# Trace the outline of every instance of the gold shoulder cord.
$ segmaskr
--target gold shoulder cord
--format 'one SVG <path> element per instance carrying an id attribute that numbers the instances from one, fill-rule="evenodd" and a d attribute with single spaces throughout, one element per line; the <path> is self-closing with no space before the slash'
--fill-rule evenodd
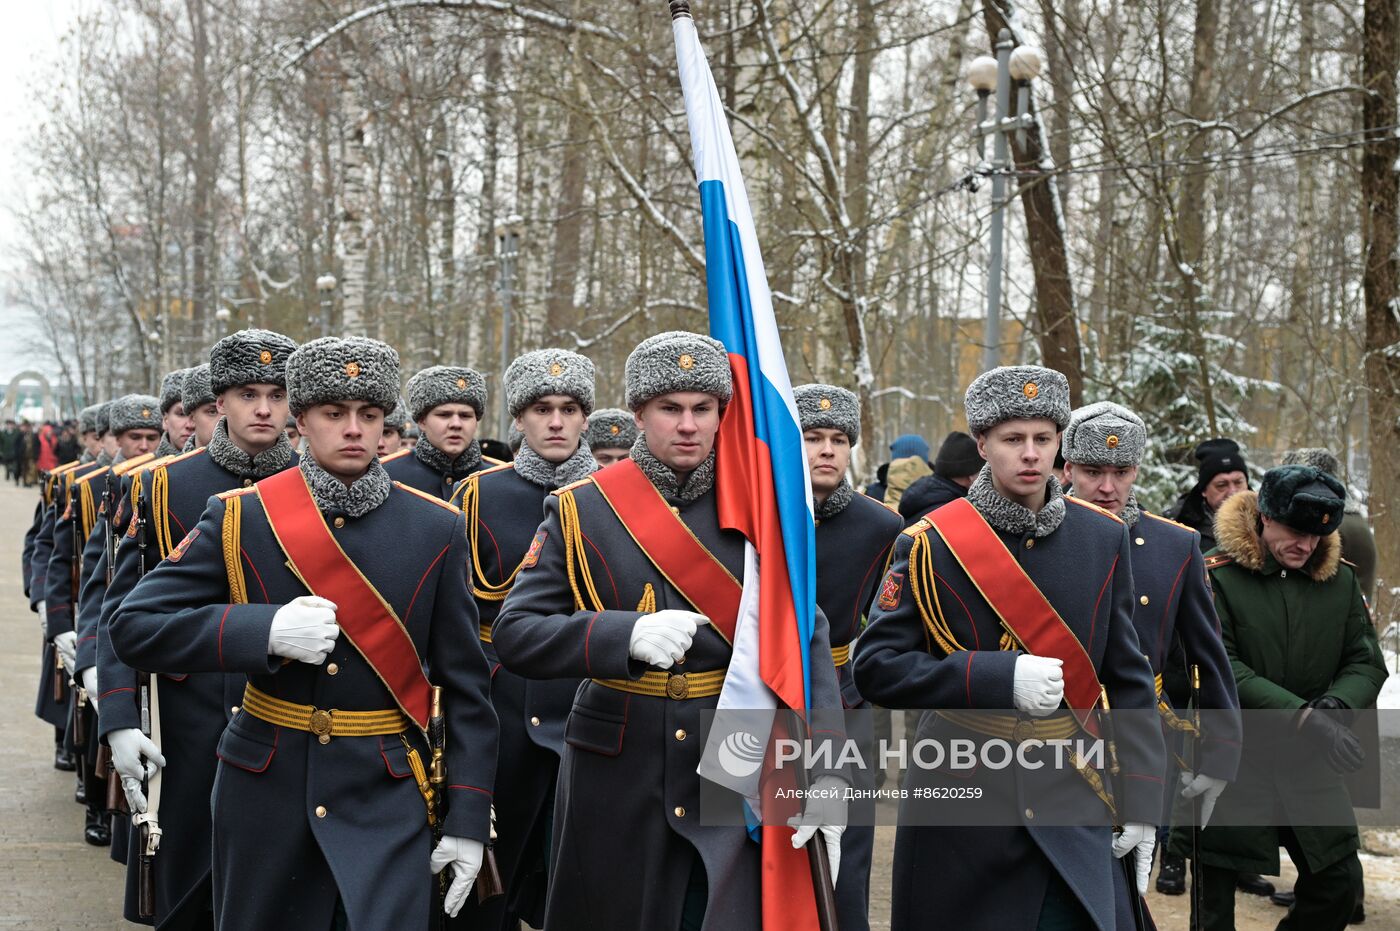
<path id="1" fill-rule="evenodd" d="M 84 539 L 90 536 L 96 521 L 96 507 L 90 482 L 82 484 L 80 496 L 81 516 Z"/>
<path id="2" fill-rule="evenodd" d="M 931 549 L 928 545 L 926 535 L 922 534 L 915 537 L 909 556 L 909 581 L 920 615 L 939 647 L 946 653 L 961 652 L 967 649 L 958 642 L 946 621 L 938 596 Z M 1002 625 L 1002 631 L 998 645 L 999 650 L 1005 651 L 1017 648 L 1018 644 L 1013 634 Z M 928 592 L 920 583 L 921 578 L 928 579 Z M 931 595 L 932 604 L 928 603 Z"/>
<path id="3" fill-rule="evenodd" d="M 563 490 L 557 493 L 566 560 L 566 571 L 574 597 L 576 610 L 586 610 L 603 611 L 604 607 L 597 593 L 588 564 L 577 506 L 572 490 Z M 583 577 L 583 591 L 580 591 L 579 576 Z"/>
<path id="4" fill-rule="evenodd" d="M 646 582 L 644 586 L 643 594 L 637 608 L 638 611 L 644 613 L 654 613 L 656 610 L 656 601 L 654 588 L 650 582 Z"/>
<path id="5" fill-rule="evenodd" d="M 479 506 L 480 502 L 478 473 L 474 473 L 463 482 L 460 506 L 466 517 L 472 564 L 472 594 L 485 601 L 503 601 L 509 593 L 520 570 L 519 564 L 501 584 L 489 582 L 479 557 Z"/>
<path id="6" fill-rule="evenodd" d="M 231 604 L 248 604 L 245 576 L 242 568 L 240 552 L 242 496 L 234 496 L 225 500 L 226 508 L 222 528 L 222 549 L 229 586 Z"/>
<path id="7" fill-rule="evenodd" d="M 169 486 L 167 469 L 163 466 L 153 471 L 151 495 L 151 509 L 160 556 L 163 560 L 170 552 L 177 541 L 173 540 L 169 522 L 168 499 Z"/>

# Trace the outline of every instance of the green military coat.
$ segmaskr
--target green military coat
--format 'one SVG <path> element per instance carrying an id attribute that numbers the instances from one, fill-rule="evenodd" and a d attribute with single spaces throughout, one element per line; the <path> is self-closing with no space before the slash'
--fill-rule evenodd
<path id="1" fill-rule="evenodd" d="M 1274 875 L 1279 872 L 1279 829 L 1269 825 L 1293 824 L 1311 870 L 1326 868 L 1359 848 L 1358 834 L 1346 786 L 1315 746 L 1293 736 L 1293 714 L 1286 714 L 1323 695 L 1335 696 L 1351 708 L 1373 707 L 1387 673 L 1353 566 L 1342 560 L 1338 534 L 1323 537 L 1309 562 L 1301 570 L 1285 570 L 1260 541 L 1257 495 L 1253 491 L 1236 494 L 1221 507 L 1216 519 L 1217 544 L 1206 560 L 1225 647 L 1232 664 L 1242 710 L 1246 713 L 1274 709 L 1278 722 L 1247 722 L 1238 778 L 1222 795 L 1209 826 L 1200 833 L 1199 852 L 1202 863 Z M 1190 831 L 1179 827 L 1172 834 L 1172 852 L 1191 856 Z M 1319 826 L 1318 811 L 1326 812 L 1330 826 Z"/>

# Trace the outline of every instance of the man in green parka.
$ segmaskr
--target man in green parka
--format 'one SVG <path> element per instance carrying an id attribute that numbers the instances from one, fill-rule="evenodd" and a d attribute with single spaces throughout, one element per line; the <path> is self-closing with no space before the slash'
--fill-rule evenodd
<path id="1" fill-rule="evenodd" d="M 1232 663 L 1243 711 L 1271 710 L 1280 720 L 1247 728 L 1238 779 L 1221 797 L 1210 827 L 1201 830 L 1193 853 L 1189 826 L 1176 828 L 1171 839 L 1173 852 L 1200 858 L 1200 929 L 1233 929 L 1236 872 L 1279 873 L 1279 846 L 1285 846 L 1299 873 L 1295 902 L 1277 928 L 1342 931 L 1351 915 L 1361 878 L 1358 831 L 1342 776 L 1361 767 L 1365 753 L 1347 724 L 1350 710 L 1372 707 L 1387 674 L 1353 567 L 1342 560 L 1336 531 L 1343 520 L 1345 488 L 1331 475 L 1310 466 L 1288 465 L 1267 472 L 1258 492 L 1240 492 L 1222 505 L 1215 519 L 1217 546 L 1205 558 L 1225 646 Z"/>

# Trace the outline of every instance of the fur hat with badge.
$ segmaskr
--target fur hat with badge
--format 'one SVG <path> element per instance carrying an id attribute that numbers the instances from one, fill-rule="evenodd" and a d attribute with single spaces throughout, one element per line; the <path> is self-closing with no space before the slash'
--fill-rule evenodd
<path id="1" fill-rule="evenodd" d="M 1121 405 L 1106 400 L 1079 408 L 1072 413 L 1070 423 L 1063 433 L 1061 448 L 1065 460 L 1079 465 L 1121 467 L 1139 466 L 1145 450 L 1147 435 L 1145 423 L 1139 416 Z"/>
<path id="2" fill-rule="evenodd" d="M 84 434 L 98 431 L 98 417 L 101 410 L 104 405 L 100 404 L 96 404 L 83 408 L 79 413 L 79 430 L 80 434 Z"/>
<path id="3" fill-rule="evenodd" d="M 97 409 L 94 419 L 95 428 L 97 433 L 101 436 L 110 433 L 110 412 L 112 401 L 108 401 L 96 405 Z"/>
<path id="4" fill-rule="evenodd" d="M 631 449 L 637 438 L 639 432 L 635 423 L 635 417 L 631 412 L 617 408 L 606 408 L 592 412 L 589 416 L 589 424 L 585 439 L 591 450 L 606 449 Z"/>
<path id="5" fill-rule="evenodd" d="M 408 381 L 405 391 L 409 414 L 414 421 L 420 421 L 435 407 L 445 404 L 464 404 L 472 407 L 478 419 L 483 416 L 487 395 L 486 381 L 482 374 L 468 367 L 439 365 L 427 368 L 419 372 Z"/>
<path id="6" fill-rule="evenodd" d="M 710 394 L 718 398 L 722 406 L 732 398 L 733 385 L 728 354 L 723 344 L 711 337 L 686 331 L 669 331 L 651 336 L 639 343 L 629 355 L 625 366 L 626 406 L 636 412 L 649 401 L 662 395 L 681 392 L 697 392 Z"/>
<path id="7" fill-rule="evenodd" d="M 300 415 L 310 408 L 320 404 L 359 400 L 388 412 L 397 404 L 400 375 L 399 356 L 393 348 L 380 341 L 363 337 L 324 337 L 305 344 L 289 355 L 286 366 L 286 377 L 290 409 L 294 415 Z"/>
<path id="8" fill-rule="evenodd" d="M 162 430 L 162 418 L 159 399 L 153 395 L 129 394 L 117 399 L 110 404 L 108 412 L 110 432 L 119 435 L 133 429 L 149 429 L 158 431 Z"/>
<path id="9" fill-rule="evenodd" d="M 799 418 L 800 427 L 803 431 L 820 428 L 835 429 L 845 433 L 852 447 L 859 443 L 861 422 L 859 399 L 852 391 L 832 385 L 816 383 L 794 387 L 793 392 Z"/>
<path id="10" fill-rule="evenodd" d="M 532 403 L 542 397 L 557 395 L 571 397 L 578 401 L 586 415 L 592 414 L 594 404 L 595 369 L 592 360 L 578 353 L 558 348 L 546 348 L 526 353 L 513 360 L 506 370 L 503 381 L 507 407 L 510 417 L 516 417 Z"/>
<path id="11" fill-rule="evenodd" d="M 1262 480 L 1258 495 L 1259 510 L 1262 515 L 1278 521 L 1301 533 L 1325 536 L 1340 528 L 1345 506 L 1345 489 L 1337 479 L 1330 474 L 1312 466 L 1302 465 L 1285 465 L 1269 470 Z"/>
<path id="12" fill-rule="evenodd" d="M 1059 430 L 1063 430 L 1070 424 L 1070 395 L 1068 381 L 1062 373 L 1041 366 L 1025 365 L 1021 366 L 1004 366 L 982 373 L 969 386 L 965 395 L 965 408 L 970 434 L 977 436 L 1006 421 L 1021 419 L 1045 419 L 1053 421 Z"/>
<path id="13" fill-rule="evenodd" d="M 212 391 L 216 396 L 233 387 L 256 384 L 270 384 L 282 387 L 287 387 L 287 367 L 289 358 L 298 345 L 288 337 L 272 331 L 260 329 L 246 329 L 222 338 L 211 349 L 209 362 Z"/>

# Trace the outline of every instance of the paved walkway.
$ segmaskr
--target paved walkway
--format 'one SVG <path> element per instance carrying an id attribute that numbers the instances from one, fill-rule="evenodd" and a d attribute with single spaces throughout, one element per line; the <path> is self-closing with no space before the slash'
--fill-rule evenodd
<path id="1" fill-rule="evenodd" d="M 53 770 L 53 730 L 32 715 L 39 671 L 40 633 L 37 616 L 29 610 L 18 575 L 23 536 L 31 520 L 36 491 L 6 483 L 0 487 L 0 732 L 5 735 L 0 762 L 0 928 L 59 929 L 66 931 L 128 927 L 121 919 L 123 868 L 110 860 L 108 848 L 93 848 L 82 841 L 83 808 L 73 802 L 74 775 Z"/>

